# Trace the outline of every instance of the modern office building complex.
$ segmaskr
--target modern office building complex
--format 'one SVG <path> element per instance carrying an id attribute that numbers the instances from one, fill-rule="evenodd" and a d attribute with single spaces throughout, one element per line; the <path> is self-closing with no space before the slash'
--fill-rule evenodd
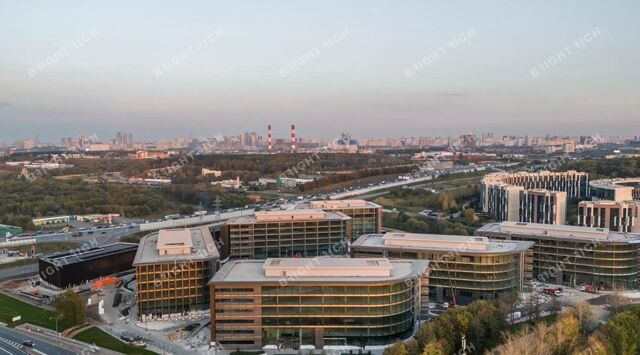
<path id="1" fill-rule="evenodd" d="M 570 286 L 586 283 L 606 289 L 623 288 L 630 289 L 640 287 L 640 235 L 612 232 L 604 228 L 597 228 L 538 224 L 515 222 L 490 223 L 476 231 L 477 235 L 493 238 L 522 241 L 535 241 L 533 257 L 533 273 L 534 279 L 544 282 Z"/>
<path id="2" fill-rule="evenodd" d="M 503 292 L 522 292 L 523 284 L 532 278 L 532 242 L 491 241 L 487 238 L 450 235 L 417 234 L 400 232 L 394 232 L 381 235 L 363 235 L 352 244 L 351 252 L 354 257 L 383 257 L 391 259 L 418 259 L 429 260 L 429 297 L 432 301 L 443 302 L 467 303 L 479 299 L 494 300 Z"/>
<path id="3" fill-rule="evenodd" d="M 640 224 L 638 224 L 638 220 L 640 212 L 640 201 L 621 201 L 597 200 L 595 201 L 581 201 L 578 205 L 578 224 L 581 226 L 601 228 L 605 228 L 612 231 L 627 233 L 627 232 L 640 233 Z"/>
<path id="4" fill-rule="evenodd" d="M 139 320 L 143 321 L 173 319 L 191 316 L 204 315 L 209 308 L 209 290 L 207 283 L 218 268 L 220 257 L 208 227 L 201 228 L 161 230 L 157 233 L 146 236 L 141 241 L 135 257 L 134 264 L 136 271 L 137 288 L 136 295 Z"/>
<path id="5" fill-rule="evenodd" d="M 602 200 L 621 201 L 640 200 L 640 178 L 619 178 L 615 179 L 607 179 L 595 180 L 590 182 L 590 195 L 593 200 Z"/>
<path id="6" fill-rule="evenodd" d="M 355 239 L 364 234 L 380 233 L 382 229 L 382 206 L 365 200 L 327 200 L 325 201 L 310 201 L 309 206 L 313 209 L 321 209 L 327 211 L 341 212 L 352 218 L 352 238 Z"/>
<path id="7" fill-rule="evenodd" d="M 511 221 L 563 225 L 565 221 L 567 198 L 585 198 L 589 193 L 588 174 L 574 171 L 556 172 L 543 171 L 532 173 L 527 172 L 509 173 L 493 173 L 484 176 L 481 182 L 481 199 L 483 206 L 483 211 L 490 214 L 499 221 Z"/>
<path id="8" fill-rule="evenodd" d="M 138 245 L 129 243 L 116 243 L 99 247 L 81 248 L 52 254 L 39 259 L 39 270 L 40 278 L 45 282 L 58 288 L 63 288 L 74 287 L 95 279 L 102 277 L 116 274 L 133 268 L 133 262 Z"/>
<path id="9" fill-rule="evenodd" d="M 348 244 L 351 240 L 351 218 L 342 212 L 335 212 L 313 209 L 297 209 L 293 210 L 258 212 L 253 215 L 239 217 L 227 221 L 221 231 L 223 258 L 264 259 L 274 257 L 311 257 L 323 255 L 342 255 L 346 253 Z"/>
<path id="10" fill-rule="evenodd" d="M 228 349 L 261 349 L 267 345 L 275 345 L 287 348 L 299 349 L 302 345 L 312 345 L 318 348 L 328 345 L 377 345 L 388 344 L 411 336 L 417 324 L 427 286 L 424 276 L 427 271 L 427 262 L 420 260 L 403 260 L 391 261 L 380 258 L 316 258 L 269 259 L 265 261 L 249 260 L 237 260 L 226 263 L 211 280 L 211 339 L 221 344 Z"/>

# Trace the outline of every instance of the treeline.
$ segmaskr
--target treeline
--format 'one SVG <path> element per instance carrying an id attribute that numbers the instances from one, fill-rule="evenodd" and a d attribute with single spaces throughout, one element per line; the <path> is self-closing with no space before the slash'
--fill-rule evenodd
<path id="1" fill-rule="evenodd" d="M 462 347 L 462 337 L 464 334 L 467 344 L 466 353 L 477 354 L 500 344 L 502 337 L 502 332 L 509 326 L 505 320 L 507 315 L 506 308 L 500 307 L 497 302 L 493 303 L 488 301 L 480 300 L 472 303 L 466 307 L 457 307 L 448 309 L 440 316 L 423 324 L 414 337 L 406 342 L 400 342 L 386 349 L 382 355 L 444 355 L 461 353 Z"/>
<path id="2" fill-rule="evenodd" d="M 322 179 L 313 181 L 300 186 L 300 190 L 303 192 L 313 191 L 315 189 L 340 183 L 364 178 L 374 176 L 381 176 L 393 174 L 401 174 L 408 173 L 415 170 L 415 166 L 388 166 L 390 167 L 369 168 L 346 173 L 333 174 L 325 176 Z"/>
<path id="3" fill-rule="evenodd" d="M 220 198 L 222 207 L 226 208 L 242 206 L 250 202 L 244 194 L 228 192 L 219 187 L 207 186 L 201 193 L 199 185 L 174 185 L 167 187 L 152 188 L 110 183 L 89 183 L 78 179 L 70 180 L 60 180 L 49 178 L 39 178 L 32 182 L 12 175 L 0 176 L 0 223 L 20 226 L 29 229 L 35 229 L 30 220 L 34 217 L 60 215 L 102 213 L 117 213 L 124 217 L 146 218 L 176 213 L 186 214 L 195 211 L 202 194 L 206 197 L 209 208 L 213 208 L 216 195 Z"/>
<path id="4" fill-rule="evenodd" d="M 640 158 L 619 158 L 617 159 L 602 159 L 594 160 L 572 161 L 562 166 L 561 170 L 567 170 L 571 169 L 589 173 L 590 180 L 602 178 L 615 178 L 636 177 L 640 176 Z"/>
<path id="5" fill-rule="evenodd" d="M 397 189 L 390 191 L 390 193 L 382 197 L 377 198 L 374 202 L 378 203 L 386 207 L 407 208 L 416 209 L 429 209 L 445 211 L 452 213 L 457 212 L 460 204 L 469 199 L 478 195 L 478 185 L 468 185 L 464 187 L 448 190 L 446 192 L 434 193 L 423 188 L 407 189 Z"/>
<path id="6" fill-rule="evenodd" d="M 590 336 L 588 336 L 590 325 L 593 321 L 593 316 L 584 302 L 574 307 L 553 324 L 540 323 L 533 327 L 527 327 L 516 333 L 506 335 L 504 344 L 488 353 L 494 355 L 509 355 L 513 354 L 526 355 L 548 354 L 557 355 L 635 355 L 640 354 L 640 305 L 629 306 L 602 325 Z"/>
<path id="7" fill-rule="evenodd" d="M 593 332 L 594 316 L 589 305 L 584 301 L 568 308 L 568 311 L 558 315 L 559 309 L 555 310 L 550 317 L 537 318 L 515 325 L 510 325 L 506 320 L 518 297 L 514 294 L 503 294 L 498 300 L 491 302 L 482 300 L 473 302 L 468 307 L 457 307 L 448 309 L 440 316 L 423 324 L 414 337 L 406 342 L 399 342 L 385 350 L 383 355 L 445 355 L 465 353 L 470 354 L 511 355 L 606 355 L 610 354 L 623 355 L 636 355 L 640 353 L 640 305 L 628 306 Z M 466 342 L 466 348 L 462 349 L 462 339 L 464 335 Z"/>
<path id="8" fill-rule="evenodd" d="M 453 235 L 465 235 L 469 236 L 474 234 L 475 228 L 453 220 L 444 220 L 430 219 L 420 216 L 410 216 L 403 211 L 396 213 L 383 213 L 383 226 L 388 228 L 397 229 L 409 232 L 416 233 L 440 234 Z"/>

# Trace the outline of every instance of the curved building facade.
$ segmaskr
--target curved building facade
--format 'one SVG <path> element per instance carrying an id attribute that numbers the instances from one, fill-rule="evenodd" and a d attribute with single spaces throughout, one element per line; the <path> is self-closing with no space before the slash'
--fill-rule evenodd
<path id="1" fill-rule="evenodd" d="M 571 226 L 553 226 L 540 224 L 511 222 L 496 223 L 488 224 L 475 231 L 477 235 L 498 239 L 535 242 L 533 249 L 533 277 L 541 282 L 572 286 L 588 283 L 594 286 L 610 290 L 618 288 L 633 289 L 640 287 L 640 235 L 611 232 L 603 228 L 595 228 Z"/>
<path id="2" fill-rule="evenodd" d="M 264 261 L 248 260 L 237 260 L 225 264 L 209 283 L 211 290 L 211 339 L 230 349 L 260 349 L 267 345 L 275 345 L 281 348 L 299 349 L 304 345 L 312 345 L 318 348 L 328 345 L 386 345 L 411 336 L 418 322 L 424 293 L 427 289 L 427 262 L 418 260 L 390 260 L 379 258 L 356 259 L 346 258 L 275 258 Z"/>
<path id="3" fill-rule="evenodd" d="M 352 257 L 383 257 L 391 259 L 429 260 L 429 297 L 432 301 L 441 302 L 469 303 L 474 300 L 482 299 L 495 300 L 501 293 L 514 292 L 522 292 L 523 284 L 532 277 L 531 259 L 533 242 L 492 241 L 487 238 L 450 235 L 419 234 L 400 232 L 391 232 L 384 235 L 376 234 L 360 236 L 351 246 Z"/>
<path id="4" fill-rule="evenodd" d="M 567 198 L 584 198 L 589 195 L 588 173 L 573 171 L 558 172 L 540 171 L 542 172 L 493 173 L 485 175 L 481 182 L 481 199 L 484 212 L 491 214 L 497 221 L 508 221 L 550 224 L 565 224 Z"/>

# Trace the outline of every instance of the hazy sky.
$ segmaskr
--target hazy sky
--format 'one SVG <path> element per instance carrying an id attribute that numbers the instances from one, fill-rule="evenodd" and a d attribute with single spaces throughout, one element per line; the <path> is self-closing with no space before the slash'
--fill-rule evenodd
<path id="1" fill-rule="evenodd" d="M 263 132 L 270 122 L 277 136 L 286 136 L 289 123 L 296 123 L 299 136 L 336 137 L 345 130 L 359 137 L 438 135 L 493 131 L 499 134 L 640 134 L 640 75 L 637 67 L 640 62 L 640 1 L 428 1 L 317 0 L 267 1 L 54 1 L 0 0 L 0 142 L 37 135 L 42 140 L 93 133 L 111 139 L 117 130 L 132 132 L 136 138 L 216 135 L 252 131 Z"/>

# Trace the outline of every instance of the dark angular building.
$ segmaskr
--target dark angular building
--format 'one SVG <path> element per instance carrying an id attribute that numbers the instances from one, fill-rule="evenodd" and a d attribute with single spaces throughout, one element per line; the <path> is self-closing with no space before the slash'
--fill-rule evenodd
<path id="1" fill-rule="evenodd" d="M 133 261 L 137 251 L 138 245 L 129 243 L 117 243 L 104 246 L 74 249 L 64 252 L 60 252 L 40 258 L 39 261 L 39 270 L 40 278 L 45 282 L 59 288 L 64 288 L 73 287 L 98 278 L 119 273 L 128 270 L 133 269 Z"/>

